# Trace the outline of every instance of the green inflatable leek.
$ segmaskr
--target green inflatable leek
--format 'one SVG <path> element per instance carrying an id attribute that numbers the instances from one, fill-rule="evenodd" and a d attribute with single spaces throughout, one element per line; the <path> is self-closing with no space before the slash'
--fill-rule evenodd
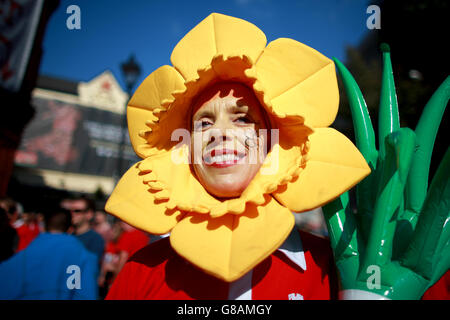
<path id="1" fill-rule="evenodd" d="M 383 54 L 383 72 L 380 98 L 378 131 L 379 141 L 378 150 L 376 146 L 374 131 L 365 100 L 356 82 L 351 74 L 339 60 L 334 59 L 348 97 L 354 126 L 356 144 L 372 170 L 371 174 L 356 186 L 357 213 L 351 211 L 348 191 L 323 207 L 323 209 L 341 285 L 341 299 L 420 299 L 426 290 L 436 282 L 450 268 L 450 191 L 450 149 L 446 152 L 429 186 L 428 182 L 430 163 L 434 143 L 438 129 L 450 96 L 450 76 L 445 80 L 432 96 L 425 107 L 415 130 L 400 127 L 398 108 L 389 47 L 384 43 L 381 47 Z"/>

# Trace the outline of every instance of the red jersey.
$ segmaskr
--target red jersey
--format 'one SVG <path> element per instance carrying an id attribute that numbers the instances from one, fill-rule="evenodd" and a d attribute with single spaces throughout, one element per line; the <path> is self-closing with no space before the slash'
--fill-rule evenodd
<path id="1" fill-rule="evenodd" d="M 242 278 L 232 283 L 225 282 L 202 271 L 181 257 L 172 249 L 168 237 L 146 246 L 129 259 L 111 287 L 106 299 L 139 300 L 147 299 L 174 300 L 200 299 L 205 300 L 230 299 L 232 291 L 245 293 L 241 297 L 258 300 L 266 299 L 271 300 L 328 299 L 337 297 L 337 289 L 332 252 L 328 241 L 308 233 L 300 232 L 303 250 L 305 269 L 293 262 L 285 253 L 277 250 Z"/>
<path id="2" fill-rule="evenodd" d="M 104 263 L 112 263 L 117 264 L 119 258 L 119 254 L 120 250 L 117 248 L 117 244 L 112 241 L 110 241 L 106 243 L 104 256 L 103 259 Z"/>
<path id="3" fill-rule="evenodd" d="M 19 251 L 25 249 L 39 234 L 40 233 L 38 225 L 34 223 L 28 224 L 22 223 L 18 223 L 14 225 L 14 227 L 17 232 L 19 239 L 19 241 L 17 251 Z"/>
<path id="4" fill-rule="evenodd" d="M 121 251 L 126 251 L 129 257 L 133 255 L 135 252 L 144 247 L 149 243 L 150 238 L 143 232 L 139 230 L 132 230 L 130 231 L 126 231 L 122 233 L 117 242 L 116 246 L 116 250 Z"/>

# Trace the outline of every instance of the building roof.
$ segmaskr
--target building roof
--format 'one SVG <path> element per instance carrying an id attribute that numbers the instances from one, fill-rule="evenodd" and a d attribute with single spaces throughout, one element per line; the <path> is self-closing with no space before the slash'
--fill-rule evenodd
<path id="1" fill-rule="evenodd" d="M 129 98 L 127 93 L 123 90 L 111 71 L 107 70 L 86 82 L 72 80 L 46 75 L 40 75 L 37 80 L 36 88 L 33 92 L 33 96 L 48 99 L 55 99 L 83 106 L 96 108 L 121 114 L 125 113 L 125 107 Z"/>
<path id="2" fill-rule="evenodd" d="M 77 95 L 78 93 L 78 82 L 46 75 L 40 75 L 37 80 L 36 87 L 38 88 L 67 93 Z"/>

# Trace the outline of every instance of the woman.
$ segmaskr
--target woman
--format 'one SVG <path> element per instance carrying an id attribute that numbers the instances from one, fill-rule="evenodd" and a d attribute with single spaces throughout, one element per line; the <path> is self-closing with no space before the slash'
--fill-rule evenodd
<path id="1" fill-rule="evenodd" d="M 333 62 L 313 49 L 291 39 L 278 39 L 266 46 L 266 37 L 256 26 L 243 20 L 218 14 L 211 14 L 184 37 L 173 50 L 171 60 L 175 67 L 163 66 L 147 77 L 129 102 L 127 114 L 131 141 L 137 154 L 145 159 L 129 169 L 117 185 L 106 206 L 106 210 L 134 226 L 153 234 L 171 234 L 168 238 L 156 242 L 139 251 L 128 261 L 115 281 L 107 298 L 114 299 L 329 299 L 335 295 L 331 251 L 324 240 L 293 230 L 295 213 L 319 207 L 349 189 L 371 172 L 357 149 L 346 137 L 328 126 L 334 121 L 338 106 L 338 90 Z"/>

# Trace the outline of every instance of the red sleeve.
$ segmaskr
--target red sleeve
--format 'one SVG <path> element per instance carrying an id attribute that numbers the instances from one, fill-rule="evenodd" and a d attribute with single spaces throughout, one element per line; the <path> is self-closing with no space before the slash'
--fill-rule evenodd
<path id="1" fill-rule="evenodd" d="M 123 251 L 127 252 L 129 257 L 133 255 L 135 252 L 144 247 L 149 243 L 149 238 L 142 232 L 138 230 L 127 232 L 122 234 L 117 243 L 117 249 Z"/>
<path id="2" fill-rule="evenodd" d="M 116 248 L 119 251 L 126 251 L 128 252 L 128 232 L 123 232 L 120 236 L 118 240 L 117 239 Z"/>

